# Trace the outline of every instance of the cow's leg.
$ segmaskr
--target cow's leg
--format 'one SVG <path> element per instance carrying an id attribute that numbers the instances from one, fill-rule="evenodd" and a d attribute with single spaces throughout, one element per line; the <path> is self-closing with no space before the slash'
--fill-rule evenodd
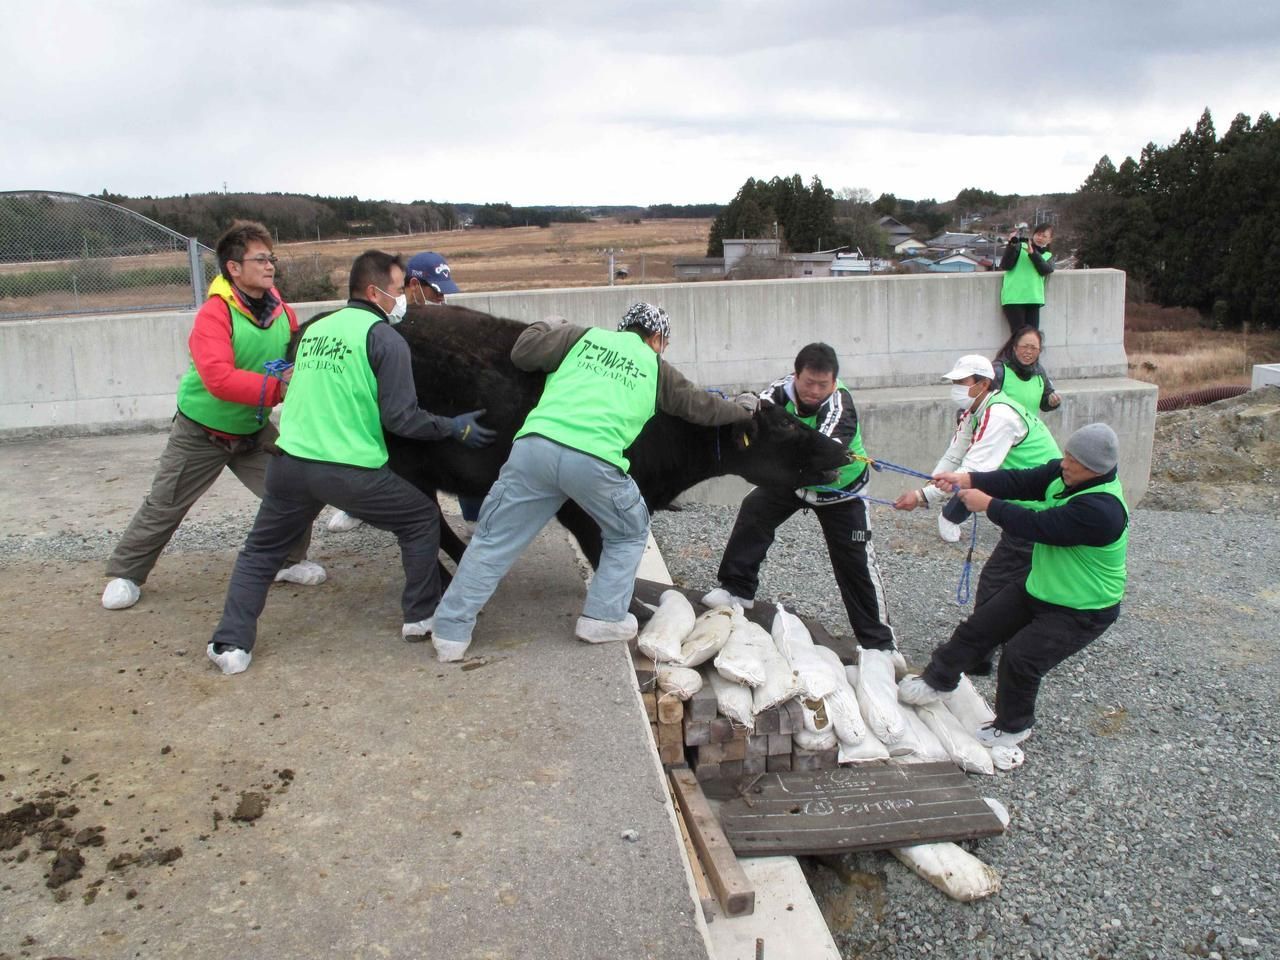
<path id="1" fill-rule="evenodd" d="M 567 500 L 556 514 L 556 518 L 576 539 L 583 553 L 594 570 L 598 568 L 603 547 L 601 532 L 599 527 L 591 517 L 574 500 Z"/>

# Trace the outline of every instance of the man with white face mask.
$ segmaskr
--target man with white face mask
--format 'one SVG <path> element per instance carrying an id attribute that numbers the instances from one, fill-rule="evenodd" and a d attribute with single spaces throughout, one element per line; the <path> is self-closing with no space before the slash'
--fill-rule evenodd
<path id="1" fill-rule="evenodd" d="M 459 288 L 452 278 L 449 266 L 443 255 L 432 252 L 423 252 L 412 256 L 405 267 L 404 291 L 396 299 L 396 303 L 388 313 L 390 324 L 398 324 L 406 314 L 408 307 L 438 305 L 445 304 L 445 295 L 458 292 Z M 355 529 L 363 521 L 342 510 L 336 510 L 326 524 L 330 532 L 344 532 Z M 474 527 L 483 498 L 459 498 L 463 516 L 469 527 Z"/>
<path id="2" fill-rule="evenodd" d="M 942 379 L 952 382 L 948 410 L 962 411 L 953 439 L 933 472 L 983 472 L 1001 469 L 1030 469 L 1062 457 L 1057 443 L 1040 419 L 1002 391 L 993 389 L 994 369 L 992 363 L 982 355 L 965 355 Z M 1003 533 L 983 568 L 975 596 L 975 607 L 979 607 L 1009 582 L 1025 580 L 1030 568 L 1033 543 Z M 912 510 L 945 502 L 950 496 L 931 483 L 922 488 L 906 492 L 895 501 L 895 509 Z M 950 543 L 960 539 L 959 525 L 969 514 L 958 501 L 939 514 L 938 523 L 941 537 Z"/>

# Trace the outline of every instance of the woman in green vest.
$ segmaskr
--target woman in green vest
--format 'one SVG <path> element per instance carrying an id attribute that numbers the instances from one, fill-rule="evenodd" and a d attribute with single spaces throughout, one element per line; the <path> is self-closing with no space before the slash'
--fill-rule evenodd
<path id="1" fill-rule="evenodd" d="M 1027 325 L 1039 329 L 1039 312 L 1045 301 L 1045 278 L 1053 272 L 1052 255 L 1047 248 L 1052 241 L 1053 229 L 1051 225 L 1043 223 L 1035 226 L 1030 241 L 1024 240 L 1016 230 L 1011 234 L 999 267 L 1004 273 L 1001 294 L 1002 309 L 1012 333 Z"/>
<path id="2" fill-rule="evenodd" d="M 984 513 L 1005 531 L 1034 543 L 1031 571 L 1024 584 L 1010 583 L 957 627 L 950 639 L 935 650 L 923 674 L 904 678 L 899 687 L 901 701 L 917 705 L 937 700 L 941 694 L 955 690 L 962 673 L 987 660 L 1001 647 L 994 722 L 975 732 L 987 746 L 1014 746 L 1029 736 L 1035 721 L 1035 703 L 1041 681 L 1049 671 L 1099 637 L 1118 617 L 1125 589 L 1129 511 L 1117 476 L 1118 438 L 1108 425 L 1094 422 L 1079 429 L 1068 439 L 1062 459 L 1037 468 L 976 473 L 938 473 L 934 482 L 957 490 L 967 509 Z"/>
<path id="3" fill-rule="evenodd" d="M 1052 381 L 1042 365 L 1043 335 L 1039 329 L 1025 325 L 1005 342 L 993 362 L 993 388 L 1016 400 L 1025 410 L 1036 415 L 1058 409 L 1061 400 Z"/>

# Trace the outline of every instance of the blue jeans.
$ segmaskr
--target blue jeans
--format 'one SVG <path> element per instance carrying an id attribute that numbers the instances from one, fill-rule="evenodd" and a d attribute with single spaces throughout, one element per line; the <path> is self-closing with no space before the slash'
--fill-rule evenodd
<path id="1" fill-rule="evenodd" d="M 634 480 L 611 464 L 537 436 L 527 436 L 515 441 L 510 456 L 484 502 L 477 527 L 455 575 L 436 612 L 433 633 L 440 640 L 469 643 L 477 615 L 516 560 L 567 499 L 573 499 L 601 528 L 603 542 L 601 560 L 588 590 L 583 612 L 589 618 L 617 622 L 625 617 L 632 596 L 635 577 L 648 537 L 650 515 Z"/>

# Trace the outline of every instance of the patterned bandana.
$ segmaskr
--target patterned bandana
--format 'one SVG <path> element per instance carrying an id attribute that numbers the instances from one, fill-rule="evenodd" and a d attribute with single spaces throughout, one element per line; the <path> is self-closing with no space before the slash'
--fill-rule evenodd
<path id="1" fill-rule="evenodd" d="M 669 316 L 665 310 L 646 302 L 637 302 L 632 305 L 624 315 L 618 326 L 619 331 L 629 328 L 638 327 L 650 334 L 659 333 L 666 339 L 670 339 L 671 334 Z"/>

